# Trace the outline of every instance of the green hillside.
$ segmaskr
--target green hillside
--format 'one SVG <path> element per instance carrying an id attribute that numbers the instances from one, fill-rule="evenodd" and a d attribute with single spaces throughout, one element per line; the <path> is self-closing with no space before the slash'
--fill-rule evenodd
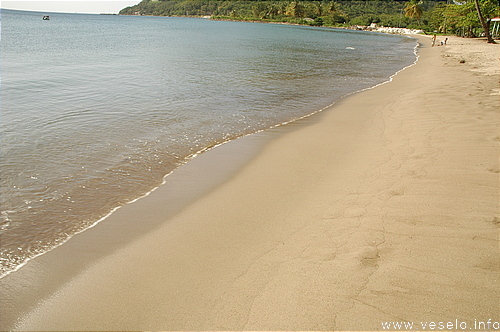
<path id="1" fill-rule="evenodd" d="M 144 0 L 137 5 L 125 8 L 120 11 L 121 15 L 185 16 L 203 17 L 209 16 L 214 19 L 225 19 L 247 21 L 281 22 L 322 26 L 336 26 L 340 27 L 357 26 L 365 26 L 375 23 L 382 26 L 423 29 L 430 32 L 435 31 L 467 36 L 477 36 L 483 31 L 477 15 L 474 0 L 411 0 L 407 1 L 395 0 L 338 0 L 334 1 L 328 0 L 255 0 L 251 1 L 233 0 Z M 497 0 L 478 0 L 487 20 L 499 15 L 499 6 Z"/>

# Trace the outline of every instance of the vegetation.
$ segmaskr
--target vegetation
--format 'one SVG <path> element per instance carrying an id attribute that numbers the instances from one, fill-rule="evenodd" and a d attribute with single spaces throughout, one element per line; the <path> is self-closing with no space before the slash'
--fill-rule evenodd
<path id="1" fill-rule="evenodd" d="M 489 33 L 491 19 L 500 15 L 500 7 L 497 0 L 467 0 L 465 1 L 455 1 L 449 4 L 441 5 L 436 6 L 431 12 L 427 13 L 430 30 L 446 34 L 453 34 L 465 37 L 477 37 L 483 35 L 488 38 L 488 42 L 494 42 Z"/>
<path id="2" fill-rule="evenodd" d="M 209 16 L 215 19 L 226 19 L 248 21 L 282 22 L 320 26 L 367 26 L 373 23 L 384 26 L 422 29 L 429 32 L 450 33 L 471 37 L 484 35 L 493 41 L 488 35 L 490 19 L 500 15 L 499 0 L 342 0 L 165 0 L 143 0 L 140 4 L 122 9 L 119 14 L 126 15 L 185 16 Z"/>
<path id="3" fill-rule="evenodd" d="M 413 19 L 417 19 L 417 20 L 421 18 L 423 11 L 421 4 L 422 6 L 422 1 L 414 0 L 409 0 L 405 5 L 404 12 L 405 10 L 405 16 Z"/>

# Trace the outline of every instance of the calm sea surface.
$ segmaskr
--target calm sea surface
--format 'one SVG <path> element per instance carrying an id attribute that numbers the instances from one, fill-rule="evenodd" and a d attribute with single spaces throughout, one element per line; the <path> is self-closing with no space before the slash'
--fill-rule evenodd
<path id="1" fill-rule="evenodd" d="M 149 192 L 161 184 L 165 176 L 198 152 L 226 141 L 308 115 L 325 107 L 346 94 L 387 81 L 391 75 L 414 62 L 416 41 L 405 37 L 329 29 L 267 24 L 223 22 L 189 18 L 137 17 L 50 13 L 51 21 L 42 21 L 42 13 L 1 10 L 1 171 L 0 276 L 13 271 L 30 259 L 64 242 L 73 235 L 91 226 L 114 209 Z"/>

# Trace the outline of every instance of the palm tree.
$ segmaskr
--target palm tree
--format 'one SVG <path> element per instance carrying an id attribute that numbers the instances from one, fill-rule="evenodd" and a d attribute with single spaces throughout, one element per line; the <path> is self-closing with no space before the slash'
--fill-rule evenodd
<path id="1" fill-rule="evenodd" d="M 268 8 L 266 15 L 267 17 L 274 18 L 279 15 L 281 14 L 281 9 L 279 5 L 280 4 L 275 3 L 271 3 Z"/>
<path id="2" fill-rule="evenodd" d="M 419 20 L 422 16 L 423 10 L 421 6 L 422 5 L 422 1 L 416 0 L 409 0 L 405 5 L 404 12 L 405 10 L 405 16 L 410 18 Z"/>
<path id="3" fill-rule="evenodd" d="M 318 16 L 323 16 L 323 4 L 321 2 L 317 2 L 312 4 L 313 8 L 314 14 Z"/>
<path id="4" fill-rule="evenodd" d="M 305 13 L 303 5 L 298 1 L 293 1 L 287 6 L 286 13 L 287 17 L 288 16 L 303 18 Z"/>
<path id="5" fill-rule="evenodd" d="M 336 2 L 332 1 L 333 2 L 325 3 L 326 7 L 325 9 L 332 18 L 336 20 L 345 20 L 346 17 L 347 19 L 347 14 L 343 11 L 341 10 L 339 6 Z M 337 21 L 340 22 L 342 21 Z"/>
<path id="6" fill-rule="evenodd" d="M 333 1 L 326 4 L 326 9 L 329 13 L 333 15 L 338 13 L 341 12 L 341 11 L 337 3 Z"/>
<path id="7" fill-rule="evenodd" d="M 489 21 L 488 24 L 485 20 L 480 7 L 479 0 L 475 0 L 475 5 L 478 16 L 481 24 L 485 33 L 486 38 L 488 43 L 496 43 L 492 37 L 489 30 Z"/>

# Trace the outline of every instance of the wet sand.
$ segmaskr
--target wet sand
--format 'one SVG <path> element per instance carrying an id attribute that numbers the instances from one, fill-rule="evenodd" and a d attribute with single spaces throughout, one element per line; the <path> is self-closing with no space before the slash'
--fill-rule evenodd
<path id="1" fill-rule="evenodd" d="M 382 322 L 400 321 L 425 322 L 467 322 L 471 328 L 475 321 L 500 321 L 499 174 L 499 73 L 486 64 L 498 65 L 499 46 L 477 41 L 469 49 L 460 38 L 450 38 L 447 46 L 430 47 L 430 38 L 419 37 L 423 44 L 417 64 L 399 73 L 392 82 L 345 98 L 323 113 L 288 125 L 237 140 L 203 154 L 177 171 L 171 182 L 145 198 L 119 209 L 108 219 L 0 281 L 3 291 L 1 329 L 40 330 L 382 330 Z M 208 179 L 210 168 L 217 169 L 228 164 L 215 178 Z M 169 202 L 180 191 L 184 198 L 173 207 Z M 474 53 L 489 54 L 479 61 Z M 467 55 L 466 63 L 458 62 Z"/>

